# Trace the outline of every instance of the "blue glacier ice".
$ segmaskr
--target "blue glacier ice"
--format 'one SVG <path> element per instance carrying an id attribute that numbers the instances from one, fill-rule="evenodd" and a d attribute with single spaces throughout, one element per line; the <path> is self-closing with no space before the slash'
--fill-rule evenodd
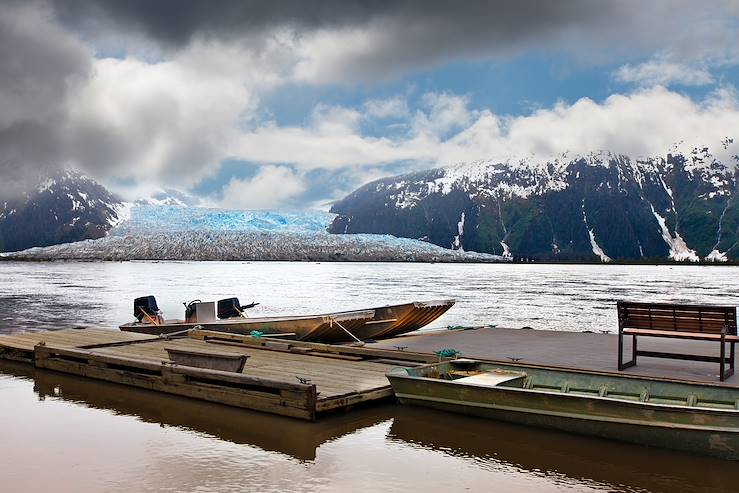
<path id="1" fill-rule="evenodd" d="M 108 260 L 284 260 L 307 261 L 363 261 L 492 262 L 506 260 L 499 256 L 447 249 L 422 241 L 385 235 L 367 234 L 330 234 L 326 229 L 336 215 L 318 211 L 295 212 L 243 211 L 155 204 L 133 204 L 127 210 L 128 217 L 113 228 L 105 238 L 31 249 L 0 255 L 5 258 L 50 260 L 63 259 Z"/>
<path id="2" fill-rule="evenodd" d="M 130 211 L 130 218 L 111 231 L 110 235 L 122 235 L 157 231 L 164 232 L 187 231 L 239 231 L 260 232 L 313 233 L 326 232 L 328 226 L 337 215 L 322 211 L 279 212 L 256 210 L 230 210 L 200 207 L 185 207 L 173 205 L 134 204 Z"/>

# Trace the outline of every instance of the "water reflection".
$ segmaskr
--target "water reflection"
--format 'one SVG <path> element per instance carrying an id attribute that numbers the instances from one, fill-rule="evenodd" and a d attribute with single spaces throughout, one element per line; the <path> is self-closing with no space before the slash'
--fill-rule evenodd
<path id="1" fill-rule="evenodd" d="M 482 463 L 496 462 L 509 465 L 521 471 L 562 479 L 567 478 L 579 484 L 600 488 L 633 491 L 692 491 L 735 492 L 739 483 L 739 468 L 735 462 L 593 438 L 463 416 L 453 415 L 423 408 L 398 406 L 388 438 L 453 456 Z"/>
<path id="2" fill-rule="evenodd" d="M 391 419 L 396 406 L 389 405 L 358 409 L 348 413 L 343 413 L 312 423 L 164 394 L 42 370 L 36 370 L 28 365 L 0 361 L 0 372 L 18 377 L 32 378 L 34 382 L 33 389 L 41 400 L 51 397 L 99 409 L 112 411 L 116 414 L 134 416 L 144 422 L 177 427 L 206 434 L 219 439 L 238 444 L 249 444 L 266 451 L 278 452 L 303 461 L 313 461 L 316 457 L 316 451 L 322 444 L 359 430 Z"/>
<path id="3" fill-rule="evenodd" d="M 198 489 L 280 491 L 288 490 L 359 491 L 433 491 L 438 489 L 484 491 L 496 488 L 508 491 L 686 491 L 734 492 L 739 481 L 737 463 L 473 418 L 420 408 L 390 405 L 356 409 L 348 413 L 331 415 L 314 424 L 35 369 L 26 365 L 4 362 L 0 363 L 0 391 L 14 403 L 0 404 L 0 410 L 15 408 L 14 424 L 22 430 L 10 429 L 5 435 L 5 450 L 13 453 L 0 460 L 0 469 L 25 456 L 23 467 L 33 471 L 36 461 L 41 468 L 63 474 L 68 462 L 87 465 L 74 473 L 74 491 L 127 491 L 133 483 L 142 491 L 165 488 L 184 491 Z M 23 399 L 19 381 L 34 389 L 35 405 Z M 14 477 L 13 470 L 5 472 L 6 486 L 23 485 L 21 475 Z M 60 423 L 64 423 L 63 441 L 52 439 Z M 116 463 L 110 464 L 104 454 L 111 454 Z M 55 447 L 64 450 L 63 457 L 53 452 Z M 9 387 L 3 375 L 15 382 Z"/>

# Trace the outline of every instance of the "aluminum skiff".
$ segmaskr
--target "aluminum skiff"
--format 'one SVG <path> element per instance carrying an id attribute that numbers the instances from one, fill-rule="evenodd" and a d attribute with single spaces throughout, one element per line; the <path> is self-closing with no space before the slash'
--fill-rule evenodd
<path id="1" fill-rule="evenodd" d="M 517 365 L 496 364 L 461 359 L 413 368 L 395 368 L 387 374 L 399 402 L 504 421 L 623 441 L 708 455 L 739 461 L 739 388 L 710 384 L 686 383 L 670 380 Z"/>

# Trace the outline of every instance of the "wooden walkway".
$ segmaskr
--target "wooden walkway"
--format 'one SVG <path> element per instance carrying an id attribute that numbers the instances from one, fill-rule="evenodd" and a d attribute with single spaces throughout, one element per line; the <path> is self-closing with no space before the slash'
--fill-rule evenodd
<path id="1" fill-rule="evenodd" d="M 359 348 L 259 340 L 246 336 L 231 336 L 226 340 L 210 337 L 165 339 L 154 336 L 99 329 L 68 329 L 57 331 L 0 336 L 0 358 L 31 362 L 38 368 L 44 368 L 96 379 L 303 419 L 314 420 L 319 413 L 349 408 L 359 403 L 392 397 L 392 390 L 384 374 L 392 367 L 413 362 L 388 359 L 395 351 L 376 351 Z M 198 351 L 224 355 L 247 355 L 249 359 L 242 373 L 233 373 L 175 365 L 169 361 L 167 348 Z M 430 358 L 421 356 L 422 363 Z"/>
<path id="2" fill-rule="evenodd" d="M 43 341 L 50 346 L 68 348 L 78 348 L 93 345 L 123 343 L 146 340 L 157 339 L 157 336 L 119 331 L 99 328 L 88 328 L 84 329 L 67 329 L 55 331 L 31 332 L 6 335 L 0 335 L 0 348 L 16 350 L 20 352 L 32 352 L 35 345 Z"/>

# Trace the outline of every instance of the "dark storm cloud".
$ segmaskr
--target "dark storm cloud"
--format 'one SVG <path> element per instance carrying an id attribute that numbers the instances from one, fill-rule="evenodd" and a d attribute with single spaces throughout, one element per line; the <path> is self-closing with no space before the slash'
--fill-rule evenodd
<path id="1" fill-rule="evenodd" d="M 460 58 L 490 58 L 514 55 L 526 49 L 561 50 L 582 59 L 602 61 L 624 55 L 642 56 L 658 50 L 692 50 L 718 29 L 731 4 L 719 1 L 707 7 L 685 0 L 618 1 L 566 0 L 553 1 L 531 0 L 472 0 L 457 2 L 446 0 L 327 0 L 321 1 L 277 0 L 273 1 L 225 0 L 210 2 L 191 0 L 82 0 L 72 1 L 52 0 L 58 17 L 67 25 L 91 39 L 110 38 L 111 31 L 123 36 L 141 35 L 166 51 L 186 46 L 194 38 L 249 39 L 257 50 L 264 34 L 277 27 L 288 28 L 301 42 L 318 33 L 365 31 L 368 35 L 355 42 L 350 36 L 306 48 L 308 63 L 297 72 L 297 78 L 317 83 L 370 81 L 392 78 L 413 70 Z"/>
<path id="2" fill-rule="evenodd" d="M 90 55 L 82 45 L 64 36 L 60 29 L 48 24 L 40 12 L 26 8 L 16 8 L 11 3 L 0 7 L 0 179 L 0 196 L 6 196 L 17 193 L 36 180 L 41 170 L 58 166 L 62 135 L 66 120 L 66 103 L 70 90 L 80 81 L 87 77 L 91 68 Z"/>
<path id="3" fill-rule="evenodd" d="M 275 26 L 290 26 L 300 30 L 362 26 L 378 20 L 390 23 L 388 27 L 405 32 L 407 39 L 417 37 L 416 47 L 446 52 L 461 48 L 475 46 L 481 42 L 505 43 L 580 24 L 612 25 L 640 14 L 634 2 L 595 2 L 587 0 L 542 1 L 538 0 L 473 0 L 458 2 L 438 0 L 419 1 L 399 0 L 362 1 L 358 0 L 326 0 L 322 1 L 286 0 L 267 1 L 223 0 L 214 3 L 194 0 L 128 0 L 53 1 L 57 15 L 66 24 L 90 31 L 115 27 L 121 31 L 135 30 L 167 45 L 185 45 L 195 36 L 202 35 L 223 38 L 258 33 Z M 397 46 L 402 50 L 409 46 Z"/>
<path id="4" fill-rule="evenodd" d="M 54 1 L 53 5 L 61 21 L 68 25 L 93 32 L 97 29 L 114 27 L 124 31 L 136 30 L 152 39 L 174 46 L 187 44 L 193 36 L 200 34 L 222 38 L 258 33 L 275 26 L 289 25 L 307 29 L 322 27 L 332 27 L 339 24 L 360 22 L 387 9 L 395 2 L 330 0 L 318 2 L 295 0 L 271 1 L 221 0 L 216 2 L 165 0 L 158 1 L 140 0 L 121 1 L 113 0 L 81 0 L 77 1 Z"/>

